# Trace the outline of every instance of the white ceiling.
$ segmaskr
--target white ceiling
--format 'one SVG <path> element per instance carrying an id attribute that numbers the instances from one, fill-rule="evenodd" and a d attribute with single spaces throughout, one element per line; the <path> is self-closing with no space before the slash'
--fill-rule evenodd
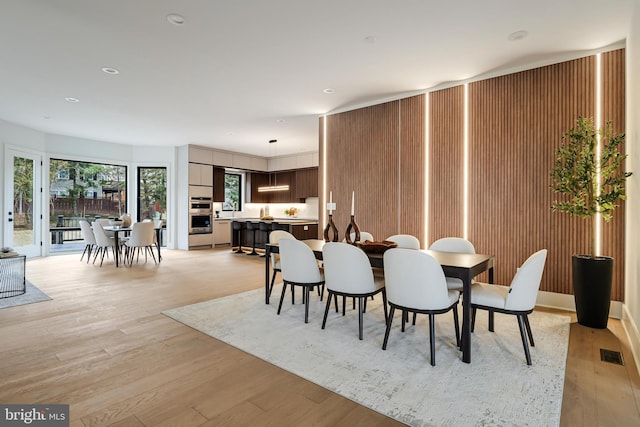
<path id="1" fill-rule="evenodd" d="M 625 39 L 636 0 L 318 0 L 0 0 L 0 119 L 50 133 L 135 145 L 170 145 L 195 144 L 266 156 L 318 151 L 318 115 L 331 111 L 416 91 L 502 69 L 507 69 L 578 51 L 596 49 Z M 186 22 L 180 26 L 170 24 L 165 17 L 172 12 L 184 16 Z M 528 30 L 528 38 L 509 42 L 508 35 L 519 30 Z M 121 70 L 116 76 L 102 72 L 104 66 Z M 66 96 L 80 99 L 76 104 L 65 101 Z M 330 95 L 322 91 L 328 87 L 336 91 Z M 267 142 L 277 138 L 276 148 Z"/>

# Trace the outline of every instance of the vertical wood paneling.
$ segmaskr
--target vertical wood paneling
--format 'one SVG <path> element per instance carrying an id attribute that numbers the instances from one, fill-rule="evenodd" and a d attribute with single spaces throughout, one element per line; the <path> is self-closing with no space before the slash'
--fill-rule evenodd
<path id="1" fill-rule="evenodd" d="M 399 224 L 394 234 L 399 233 L 415 235 L 425 247 L 424 225 L 425 217 L 424 207 L 425 197 L 424 181 L 425 175 L 425 94 L 400 100 L 401 123 L 400 134 L 400 185 L 398 191 L 400 203 Z"/>
<path id="2" fill-rule="evenodd" d="M 595 56 L 557 64 L 469 84 L 469 237 L 478 251 L 496 255 L 496 281 L 508 284 L 519 265 L 534 251 L 547 247 L 549 254 L 540 290 L 571 294 L 571 255 L 588 252 L 593 223 L 550 211 L 555 196 L 549 187 L 555 150 L 561 143 L 563 133 L 573 126 L 578 116 L 595 116 Z M 351 191 L 356 191 L 356 219 L 362 230 L 371 232 L 378 241 L 399 231 L 418 235 L 425 245 L 442 236 L 463 236 L 463 177 L 464 87 L 459 86 L 429 93 L 429 213 L 424 214 L 424 96 L 419 96 L 327 116 L 327 191 L 332 191 L 337 207 L 334 217 L 342 239 L 349 219 Z M 612 119 L 617 130 L 624 129 L 624 50 L 603 54 L 603 118 Z M 624 261 L 624 206 L 615 213 L 615 219 L 604 227 L 603 254 L 616 257 L 613 299 L 622 301 Z M 323 149 L 323 119 L 319 121 L 321 154 Z M 321 155 L 319 185 L 322 185 L 324 160 Z M 422 236 L 425 220 L 429 221 L 429 236 Z M 320 191 L 320 210 L 327 202 Z"/>
<path id="3" fill-rule="evenodd" d="M 429 94 L 429 185 L 428 241 L 427 245 L 442 237 L 452 236 L 463 237 L 463 175 L 464 109 L 464 90 L 463 85 L 433 92 Z"/>
<path id="4" fill-rule="evenodd" d="M 572 126 L 578 116 L 593 116 L 595 112 L 595 57 L 589 57 L 473 83 L 469 87 L 470 218 L 469 225 L 469 237 L 479 252 L 495 254 L 496 258 L 496 280 L 500 283 L 509 283 L 519 265 L 532 253 L 546 247 L 549 252 L 541 290 L 571 294 L 571 255 L 588 251 L 592 226 L 590 221 L 572 218 L 568 214 L 553 213 L 550 208 L 555 195 L 549 188 L 550 181 L 549 174 L 554 162 L 554 152 L 561 142 L 562 134 Z"/>
<path id="5" fill-rule="evenodd" d="M 614 132 L 625 132 L 625 52 L 623 48 L 615 51 L 603 53 L 601 57 L 602 75 L 602 115 L 603 123 L 608 120 L 612 121 Z M 623 200 L 615 211 L 612 219 L 609 223 L 603 222 L 602 227 L 603 236 L 602 243 L 602 254 L 614 257 L 614 276 L 612 292 L 612 300 L 624 301 L 624 277 L 625 261 L 624 257 L 625 235 L 625 208 Z"/>
<path id="6" fill-rule="evenodd" d="M 399 175 L 399 117 L 400 105 L 399 100 L 382 104 L 342 113 L 332 115 L 328 118 L 327 137 L 327 191 L 333 191 L 333 199 L 337 204 L 334 219 L 342 240 L 349 221 L 352 191 L 355 191 L 355 218 L 361 230 L 371 232 L 376 240 L 381 240 L 394 233 L 397 228 Z"/>

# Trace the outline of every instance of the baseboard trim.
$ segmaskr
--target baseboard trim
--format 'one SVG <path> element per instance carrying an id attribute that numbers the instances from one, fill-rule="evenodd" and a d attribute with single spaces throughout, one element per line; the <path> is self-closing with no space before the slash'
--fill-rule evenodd
<path id="1" fill-rule="evenodd" d="M 575 312 L 575 303 L 573 295 L 555 293 L 546 291 L 539 291 L 536 303 L 539 306 L 560 309 Z M 622 319 L 623 315 L 623 303 L 619 301 L 611 301 L 609 317 L 617 319 Z"/>
<path id="2" fill-rule="evenodd" d="M 640 372 L 640 332 L 637 326 L 629 312 L 627 306 L 623 304 L 623 314 L 621 322 L 625 331 L 626 332 L 630 347 L 636 366 L 639 374 Z"/>

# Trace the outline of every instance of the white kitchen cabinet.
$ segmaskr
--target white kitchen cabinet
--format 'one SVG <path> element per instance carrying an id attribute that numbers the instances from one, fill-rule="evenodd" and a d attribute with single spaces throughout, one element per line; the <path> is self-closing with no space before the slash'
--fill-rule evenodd
<path id="1" fill-rule="evenodd" d="M 189 185 L 213 186 L 213 166 L 211 165 L 195 163 L 189 163 Z"/>
<path id="2" fill-rule="evenodd" d="M 214 232 L 214 244 L 217 245 L 231 244 L 231 220 L 215 220 L 213 232 Z"/>
<path id="3" fill-rule="evenodd" d="M 189 249 L 202 248 L 211 248 L 213 243 L 212 234 L 208 233 L 209 234 L 195 234 L 189 235 Z"/>

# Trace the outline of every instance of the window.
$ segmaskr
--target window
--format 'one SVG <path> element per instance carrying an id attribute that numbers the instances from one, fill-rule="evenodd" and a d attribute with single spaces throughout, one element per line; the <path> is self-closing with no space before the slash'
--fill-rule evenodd
<path id="1" fill-rule="evenodd" d="M 137 220 L 141 221 L 145 219 L 166 219 L 167 195 L 167 171 L 165 167 L 138 167 L 138 199 Z"/>
<path id="2" fill-rule="evenodd" d="M 112 217 L 119 217 L 126 212 L 127 166 L 85 162 L 60 159 L 50 159 L 50 204 L 50 226 L 55 226 L 62 219 L 68 219 L 73 222 L 79 218 Z"/>
<path id="3" fill-rule="evenodd" d="M 235 173 L 225 173 L 225 200 L 223 204 L 223 211 L 242 210 L 242 202 L 241 204 L 242 196 L 242 175 Z"/>

